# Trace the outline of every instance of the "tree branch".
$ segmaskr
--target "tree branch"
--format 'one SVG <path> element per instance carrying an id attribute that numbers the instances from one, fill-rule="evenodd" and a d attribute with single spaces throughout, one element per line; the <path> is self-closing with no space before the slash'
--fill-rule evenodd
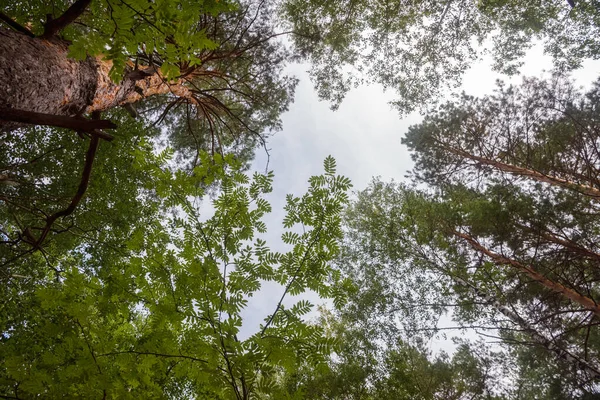
<path id="1" fill-rule="evenodd" d="M 267 322 L 264 326 L 260 333 L 260 336 L 263 337 L 267 329 L 273 321 L 276 315 L 281 308 L 285 297 L 293 284 L 297 278 L 308 256 L 309 252 L 318 240 L 319 236 L 321 232 L 321 227 L 319 227 L 317 233 L 314 238 L 309 245 L 306 250 L 301 261 L 296 269 L 292 278 L 287 284 L 274 312 L 270 317 Z"/>
<path id="2" fill-rule="evenodd" d="M 44 32 L 41 36 L 41 38 L 48 39 L 52 37 L 62 30 L 78 18 L 85 10 L 91 2 L 91 0 L 78 0 L 70 6 L 61 16 L 55 19 L 50 19 L 45 23 L 44 28 Z"/>
<path id="3" fill-rule="evenodd" d="M 50 231 L 53 224 L 58 218 L 70 215 L 75 209 L 83 197 L 88 187 L 92 169 L 93 163 L 99 143 L 99 138 L 96 136 L 92 136 L 86 156 L 84 168 L 79 186 L 68 207 L 53 214 L 46 219 L 46 224 L 38 239 L 31 243 L 34 249 L 39 249 Z"/>
<path id="4" fill-rule="evenodd" d="M 8 121 L 28 124 L 43 125 L 71 129 L 75 131 L 86 132 L 94 136 L 109 141 L 113 141 L 114 137 L 99 130 L 100 129 L 114 129 L 118 126 L 109 120 L 90 120 L 83 118 L 79 118 L 57 115 L 40 113 L 15 109 L 9 108 L 0 108 L 0 121 Z"/>
<path id="5" fill-rule="evenodd" d="M 156 352 L 142 351 L 129 350 L 125 351 L 116 351 L 103 354 L 99 354 L 96 356 L 100 357 L 113 356 L 125 354 L 145 355 L 149 355 L 157 357 L 168 358 L 175 358 L 186 359 L 207 364 L 210 363 L 206 360 L 200 359 L 195 357 L 181 354 L 179 355 L 165 354 Z"/>
<path id="6" fill-rule="evenodd" d="M 12 18 L 0 11 L 0 20 L 4 21 L 6 24 L 15 30 L 28 36 L 34 38 L 35 36 L 30 30 L 16 22 Z"/>
<path id="7" fill-rule="evenodd" d="M 472 237 L 466 234 L 454 230 L 451 233 L 455 236 L 464 240 L 476 251 L 489 257 L 498 265 L 508 265 L 515 268 L 543 286 L 552 291 L 557 293 L 574 302 L 586 309 L 593 312 L 595 315 L 600 316 L 600 307 L 594 299 L 582 295 L 572 289 L 550 279 L 535 270 L 530 266 L 523 264 L 517 260 L 511 259 L 500 254 L 496 253 L 485 247 Z"/>

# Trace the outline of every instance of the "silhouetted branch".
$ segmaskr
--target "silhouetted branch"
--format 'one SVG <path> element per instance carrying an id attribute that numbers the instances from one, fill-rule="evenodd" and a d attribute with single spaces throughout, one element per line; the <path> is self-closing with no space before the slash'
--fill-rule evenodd
<path id="1" fill-rule="evenodd" d="M 34 112 L 7 108 L 0 108 L 0 120 L 29 124 L 43 125 L 71 129 L 75 131 L 85 132 L 111 142 L 115 137 L 98 130 L 101 129 L 113 129 L 118 126 L 109 120 L 90 120 L 83 118 L 79 118 Z"/>
<path id="2" fill-rule="evenodd" d="M 53 224 L 58 218 L 70 215 L 75 209 L 82 199 L 88 187 L 93 164 L 99 143 L 99 138 L 96 136 L 92 136 L 91 139 L 86 156 L 84 168 L 79 186 L 68 207 L 53 214 L 46 219 L 46 224 L 37 240 L 31 244 L 36 249 L 40 249 L 42 244 L 51 230 Z"/>
<path id="3" fill-rule="evenodd" d="M 66 27 L 78 18 L 85 10 L 91 2 L 91 0 L 78 0 L 70 6 L 61 16 L 55 19 L 50 19 L 45 23 L 44 28 L 44 33 L 40 36 L 46 39 L 50 38 L 55 35 Z"/>

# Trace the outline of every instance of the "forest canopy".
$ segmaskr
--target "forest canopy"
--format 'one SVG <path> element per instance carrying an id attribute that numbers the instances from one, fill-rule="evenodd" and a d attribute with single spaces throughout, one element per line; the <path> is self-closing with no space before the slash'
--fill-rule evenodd
<path id="1" fill-rule="evenodd" d="M 586 61 L 600 58 L 600 5 L 594 0 L 491 1 L 141 0 L 62 0 L 50 2 L 0 0 L 0 299 L 0 398 L 339 399 L 592 399 L 600 395 L 600 219 L 600 79 L 578 88 L 571 75 Z M 411 152 L 415 167 L 399 182 L 377 179 L 352 194 L 351 178 L 339 174 L 335 158 L 328 156 L 301 194 L 272 193 L 275 173 L 250 171 L 256 151 L 268 151 L 270 137 L 283 129 L 282 117 L 292 106 L 298 80 L 287 67 L 306 64 L 316 92 L 336 110 L 350 89 L 367 82 L 395 92 L 392 106 L 401 113 L 422 110 L 422 119 L 397 137 Z M 467 69 L 491 54 L 495 72 L 517 75 L 529 48 L 541 44 L 553 61 L 545 78 L 524 78 L 518 86 L 498 82 L 495 92 L 478 98 L 464 93 L 447 102 L 446 94 L 458 88 Z M 431 351 L 431 341 L 456 331 L 452 350 Z M 276 292 L 276 299 L 256 313 L 250 304 L 266 292 Z M 270 225 L 268 214 L 282 207 L 281 231 Z"/>

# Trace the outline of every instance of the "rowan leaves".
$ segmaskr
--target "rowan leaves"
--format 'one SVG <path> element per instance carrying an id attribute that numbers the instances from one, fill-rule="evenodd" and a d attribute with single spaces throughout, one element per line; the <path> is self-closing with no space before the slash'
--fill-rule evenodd
<path id="1" fill-rule="evenodd" d="M 344 201 L 350 182 L 336 175 L 332 158 L 326 161 L 328 173 L 313 181 L 306 196 L 290 201 L 290 211 L 298 216 L 291 225 L 303 224 L 303 233 L 287 232 L 283 236 L 295 238 L 286 253 L 273 252 L 259 235 L 267 229 L 262 219 L 272 208 L 262 196 L 271 191 L 272 174 L 256 174 L 251 178 L 241 172 L 239 161 L 229 155 L 211 158 L 205 154 L 200 157 L 203 161 L 191 174 L 169 168 L 171 151 L 166 149 L 159 153 L 143 152 L 144 144 L 133 151 L 134 167 L 145 172 L 154 183 L 148 195 L 160 204 L 161 213 L 149 214 L 144 225 L 135 225 L 119 249 L 104 248 L 94 252 L 59 252 L 55 254 L 57 266 L 62 271 L 57 281 L 51 271 L 37 281 L 20 287 L 19 303 L 29 305 L 27 313 L 18 308 L 7 309 L 3 328 L 6 335 L 0 349 L 7 362 L 0 375 L 0 386 L 5 394 L 18 382 L 20 394 L 49 392 L 53 397 L 67 396 L 92 397 L 105 392 L 112 397 L 146 396 L 176 398 L 181 386 L 196 397 L 208 392 L 210 397 L 235 398 L 238 391 L 268 394 L 274 386 L 275 370 L 280 367 L 291 368 L 300 360 L 318 364 L 326 361 L 333 348 L 323 329 L 304 320 L 314 305 L 302 299 L 288 308 L 287 297 L 312 290 L 324 297 L 341 297 L 332 289 L 341 279 L 330 263 L 337 251 L 335 243 L 341 236 L 339 209 L 327 205 Z M 251 335 L 242 332 L 244 321 L 242 315 L 251 297 L 260 293 L 265 282 L 277 282 L 282 301 L 272 303 L 271 312 L 258 332 Z M 198 206 L 207 177 L 218 186 L 218 193 L 212 202 L 214 214 L 207 219 L 201 215 Z M 36 268 L 45 269 L 39 259 Z"/>

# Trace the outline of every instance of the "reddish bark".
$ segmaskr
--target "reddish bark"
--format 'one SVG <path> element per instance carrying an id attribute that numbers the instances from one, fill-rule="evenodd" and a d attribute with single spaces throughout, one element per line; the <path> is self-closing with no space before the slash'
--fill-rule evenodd
<path id="1" fill-rule="evenodd" d="M 452 279 L 490 304 L 511 321 L 516 324 L 531 338 L 532 342 L 544 348 L 569 364 L 583 371 L 585 371 L 588 377 L 596 379 L 600 377 L 600 370 L 597 365 L 589 361 L 566 349 L 554 340 L 547 337 L 540 332 L 531 324 L 524 319 L 513 310 L 500 302 L 495 296 L 491 296 L 480 290 L 476 286 L 456 275 L 452 275 Z"/>
<path id="2" fill-rule="evenodd" d="M 600 316 L 600 306 L 591 298 L 584 296 L 569 288 L 557 282 L 552 281 L 532 268 L 516 260 L 511 259 L 496 253 L 486 248 L 470 236 L 453 230 L 454 235 L 464 240 L 475 250 L 491 258 L 495 263 L 503 265 L 510 265 L 539 283 L 545 287 L 555 292 L 560 294 L 566 298 L 593 312 L 595 315 Z"/>
<path id="3" fill-rule="evenodd" d="M 537 171 L 491 159 L 471 154 L 465 151 L 444 145 L 442 145 L 444 149 L 458 156 L 486 165 L 493 167 L 501 171 L 511 173 L 517 175 L 529 177 L 537 181 L 543 182 L 577 191 L 588 196 L 596 198 L 600 198 L 600 190 L 577 182 L 573 182 L 565 179 L 550 175 L 547 175 Z"/>
<path id="4" fill-rule="evenodd" d="M 112 65 L 110 61 L 89 57 L 82 62 L 67 58 L 68 48 L 67 43 L 56 38 L 46 39 L 29 37 L 19 32 L 0 28 L 0 104 L 0 108 L 8 108 L 39 113 L 68 116 L 75 116 L 96 111 L 105 111 L 111 108 L 136 101 L 149 96 L 160 94 L 172 93 L 193 101 L 190 91 L 179 82 L 167 84 L 153 68 L 149 74 L 131 74 L 126 76 L 121 83 L 116 83 L 111 80 L 108 74 Z"/>

